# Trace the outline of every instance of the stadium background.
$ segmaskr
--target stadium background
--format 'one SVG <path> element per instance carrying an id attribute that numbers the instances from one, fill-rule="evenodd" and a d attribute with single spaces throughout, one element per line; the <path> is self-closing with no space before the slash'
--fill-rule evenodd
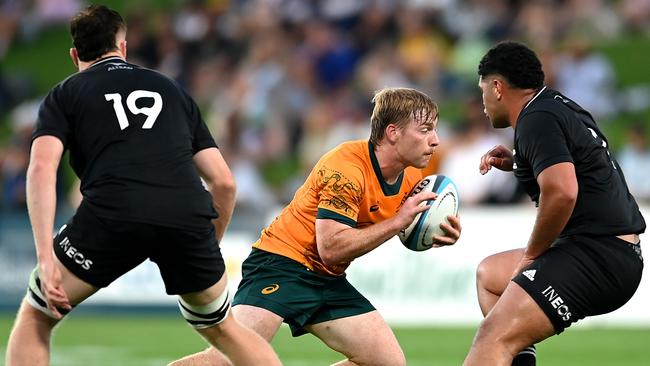
<path id="1" fill-rule="evenodd" d="M 534 209 L 508 174 L 477 175 L 478 156 L 495 143 L 509 143 L 511 131 L 491 131 L 482 113 L 475 69 L 479 58 L 492 42 L 509 37 L 527 42 L 542 56 L 548 84 L 568 94 L 597 115 L 647 220 L 650 216 L 650 70 L 650 0 L 567 0 L 563 1 L 449 0 L 304 1 L 294 0 L 154 0 L 133 2 L 114 0 L 105 2 L 123 13 L 129 25 L 129 60 L 159 70 L 181 82 L 200 104 L 204 117 L 237 177 L 239 195 L 235 216 L 222 245 L 233 287 L 237 283 L 239 266 L 262 227 L 271 220 L 293 192 L 320 154 L 345 139 L 367 138 L 371 91 L 387 86 L 411 86 L 425 91 L 441 104 L 441 145 L 430 169 L 454 178 L 460 189 L 463 236 L 456 246 L 422 253 L 407 252 L 395 239 L 352 264 L 348 275 L 394 326 L 411 365 L 456 365 L 464 358 L 480 316 L 474 295 L 473 270 L 482 256 L 524 244 L 534 218 Z M 27 276 L 35 261 L 24 201 L 24 179 L 31 130 L 40 98 L 56 83 L 74 71 L 67 54 L 70 43 L 65 23 L 85 3 L 79 0 L 0 0 L 0 365 L 13 316 L 25 288 Z M 74 312 L 55 336 L 52 365 L 159 365 L 203 347 L 202 341 L 186 326 L 174 307 L 174 299 L 164 295 L 155 267 L 145 263 Z M 647 269 L 641 287 L 631 302 L 613 314 L 587 321 L 538 346 L 540 365 L 650 365 L 650 286 Z M 283 328 L 274 344 L 286 365 L 320 365 L 335 362 L 339 357 L 308 335 L 293 340 Z M 61 167 L 58 224 L 68 219 L 79 198 L 76 182 L 68 168 Z"/>

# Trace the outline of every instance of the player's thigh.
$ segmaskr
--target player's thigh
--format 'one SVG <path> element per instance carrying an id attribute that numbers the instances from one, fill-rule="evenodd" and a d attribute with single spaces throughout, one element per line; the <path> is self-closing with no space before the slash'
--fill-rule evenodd
<path id="1" fill-rule="evenodd" d="M 147 234 L 151 230 L 140 224 L 117 221 L 98 217 L 90 210 L 82 204 L 69 222 L 61 227 L 53 240 L 54 252 L 62 267 L 66 269 L 69 279 L 73 284 L 78 279 L 97 288 L 103 288 L 144 261 L 147 255 L 144 247 L 147 242 Z"/>
<path id="2" fill-rule="evenodd" d="M 218 243 L 215 237 L 213 225 L 201 230 L 190 230 L 162 227 L 156 229 L 155 243 L 150 253 L 150 259 L 158 265 L 167 293 L 181 295 L 190 303 L 194 303 L 199 305 L 208 303 L 220 296 L 226 288 L 225 265 Z"/>
<path id="3" fill-rule="evenodd" d="M 509 350 L 513 354 L 525 347 L 547 338 L 555 334 L 554 326 L 545 313 L 537 303 L 524 289 L 514 282 L 510 282 L 498 301 L 480 325 L 475 341 L 483 343 L 502 342 Z"/>
<path id="4" fill-rule="evenodd" d="M 86 282 L 79 278 L 71 272 L 55 257 L 55 262 L 60 270 L 62 278 L 61 279 L 62 286 L 69 300 L 70 304 L 75 305 L 80 303 L 93 294 L 98 290 L 98 288 Z"/>
<path id="5" fill-rule="evenodd" d="M 227 275 L 223 273 L 218 281 L 212 285 L 202 290 L 191 292 L 179 294 L 182 299 L 188 303 L 195 305 L 203 305 L 208 304 L 212 302 L 224 293 L 224 291 L 228 291 L 227 288 L 228 283 L 227 279 Z"/>
<path id="6" fill-rule="evenodd" d="M 358 365 L 388 365 L 393 366 L 405 364 L 404 354 L 393 332 L 378 311 L 374 310 L 370 312 L 353 316 L 331 320 L 306 326 L 304 328 L 319 338 L 331 348 L 343 354 Z"/>
<path id="7" fill-rule="evenodd" d="M 477 269 L 477 286 L 497 295 L 502 294 L 505 290 L 513 276 L 513 273 L 523 256 L 524 250 L 525 249 L 521 248 L 502 252 L 489 256 L 482 260 Z"/>
<path id="8" fill-rule="evenodd" d="M 254 306 L 240 304 L 242 305 L 235 305 L 232 309 L 233 316 L 239 323 L 251 329 L 264 338 L 267 342 L 271 342 L 281 325 L 283 321 L 282 317 L 266 309 Z"/>

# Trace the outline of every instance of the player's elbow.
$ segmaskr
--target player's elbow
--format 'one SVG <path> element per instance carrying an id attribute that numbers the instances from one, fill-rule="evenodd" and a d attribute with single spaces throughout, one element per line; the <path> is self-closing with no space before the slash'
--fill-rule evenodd
<path id="1" fill-rule="evenodd" d="M 26 175 L 27 180 L 33 182 L 42 181 L 46 179 L 55 179 L 56 175 L 57 167 L 51 164 L 43 162 L 35 161 L 31 161 L 29 165 L 27 170 Z"/>
<path id="2" fill-rule="evenodd" d="M 341 259 L 338 251 L 336 250 L 332 240 L 330 239 L 326 239 L 324 240 L 319 240 L 317 245 L 318 249 L 318 253 L 323 263 L 327 266 L 331 266 L 339 264 L 341 261 Z"/>
<path id="3" fill-rule="evenodd" d="M 232 175 L 228 175 L 221 177 L 212 181 L 208 183 L 211 191 L 217 194 L 221 197 L 230 197 L 234 198 L 236 193 L 237 188 L 236 183 Z"/>
<path id="4" fill-rule="evenodd" d="M 319 255 L 322 261 L 325 265 L 330 266 L 334 265 L 338 263 L 338 259 L 334 250 L 331 249 L 331 246 L 325 245 L 320 246 L 319 244 Z"/>
<path id="5" fill-rule="evenodd" d="M 576 181 L 576 184 L 567 184 L 557 188 L 553 192 L 553 196 L 557 202 L 566 205 L 573 205 L 576 203 L 578 195 L 578 186 Z"/>

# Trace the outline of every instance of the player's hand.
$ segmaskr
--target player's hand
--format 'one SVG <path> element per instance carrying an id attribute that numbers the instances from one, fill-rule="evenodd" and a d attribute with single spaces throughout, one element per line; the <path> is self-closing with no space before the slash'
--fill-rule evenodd
<path id="1" fill-rule="evenodd" d="M 520 272 L 533 263 L 536 258 L 530 257 L 526 255 L 524 255 L 518 264 L 513 273 L 511 277 L 512 278 L 513 278 L 519 274 Z"/>
<path id="2" fill-rule="evenodd" d="M 418 213 L 422 212 L 426 210 L 431 206 L 424 204 L 420 206 L 420 203 L 431 200 L 433 200 L 437 197 L 437 193 L 431 192 L 423 191 L 415 195 L 408 197 L 403 204 L 395 218 L 399 224 L 399 228 L 403 229 L 409 226 L 413 221 Z"/>
<path id="3" fill-rule="evenodd" d="M 460 222 L 459 216 L 450 215 L 446 217 L 450 224 L 444 222 L 440 224 L 440 228 L 444 231 L 446 235 L 442 236 L 434 236 L 434 242 L 433 247 L 438 247 L 452 245 L 456 243 L 460 236 L 462 229 Z"/>
<path id="4" fill-rule="evenodd" d="M 60 269 L 52 261 L 47 263 L 40 263 L 39 268 L 39 275 L 41 283 L 41 291 L 46 299 L 48 308 L 57 319 L 61 319 L 63 316 L 59 310 L 60 309 L 68 311 L 72 309 L 62 284 L 62 277 Z"/>
<path id="5" fill-rule="evenodd" d="M 491 149 L 485 154 L 481 157 L 480 162 L 479 168 L 480 174 L 484 175 L 493 167 L 503 171 L 513 171 L 513 155 L 511 150 L 502 145 L 497 145 Z"/>

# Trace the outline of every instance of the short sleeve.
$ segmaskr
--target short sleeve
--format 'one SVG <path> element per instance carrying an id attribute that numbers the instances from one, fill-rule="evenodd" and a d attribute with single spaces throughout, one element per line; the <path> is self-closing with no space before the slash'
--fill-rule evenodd
<path id="1" fill-rule="evenodd" d="M 326 162 L 318 168 L 317 175 L 319 191 L 319 196 L 317 219 L 332 219 L 352 227 L 356 227 L 360 204 L 363 196 L 363 191 L 362 187 L 363 177 L 361 169 L 353 165 L 342 161 L 338 164 L 330 162 Z"/>
<path id="2" fill-rule="evenodd" d="M 194 102 L 190 96 L 183 92 L 187 102 L 189 105 L 190 121 L 190 125 L 193 132 L 192 137 L 192 149 L 194 154 L 206 148 L 217 147 L 217 145 L 212 136 L 207 126 L 203 120 L 199 109 L 195 102 Z"/>
<path id="3" fill-rule="evenodd" d="M 71 125 L 65 113 L 66 107 L 64 103 L 66 99 L 63 95 L 64 91 L 61 85 L 58 85 L 48 94 L 40 105 L 35 129 L 32 136 L 32 140 L 45 135 L 51 135 L 60 139 L 65 147 L 67 146 L 68 138 L 71 131 Z"/>
<path id="4" fill-rule="evenodd" d="M 516 127 L 517 149 L 516 153 L 528 161 L 533 170 L 535 178 L 545 169 L 553 165 L 564 162 L 574 162 L 570 152 L 566 137 L 557 117 L 550 113 L 541 111 L 529 113 L 520 120 Z"/>

